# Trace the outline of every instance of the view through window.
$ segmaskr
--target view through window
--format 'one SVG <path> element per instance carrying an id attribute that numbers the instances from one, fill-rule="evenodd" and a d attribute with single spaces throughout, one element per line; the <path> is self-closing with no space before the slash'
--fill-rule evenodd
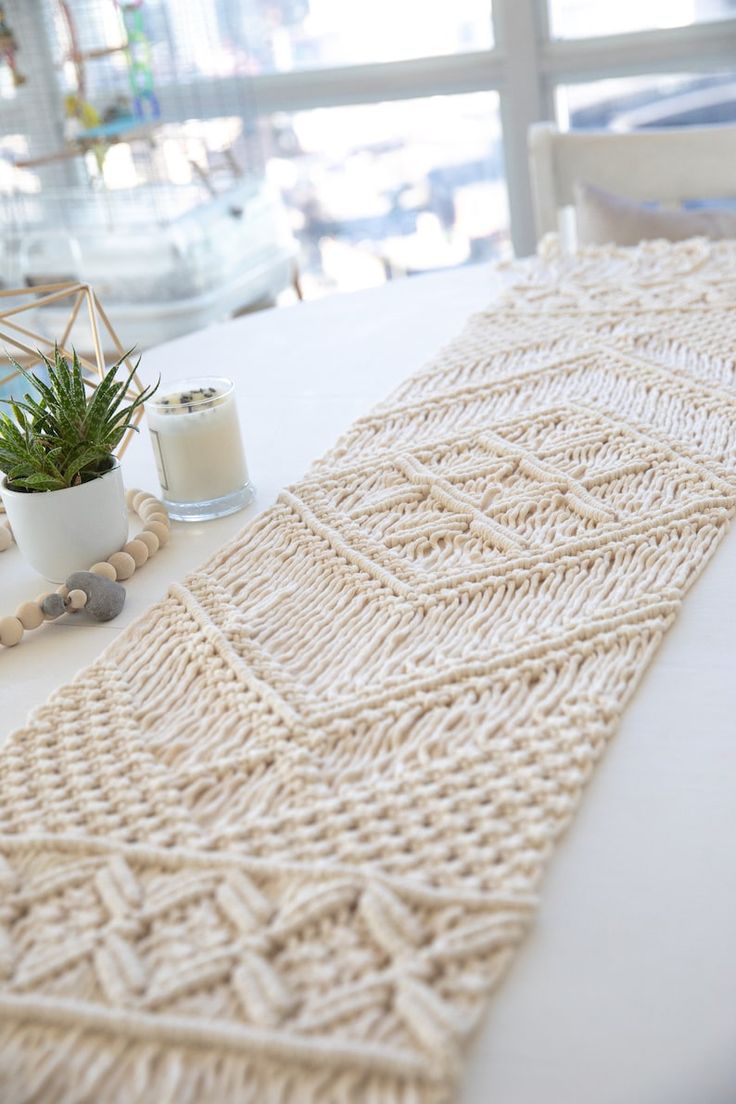
<path id="1" fill-rule="evenodd" d="M 390 278 L 506 255 L 510 248 L 497 92 L 488 92 L 271 113 L 259 120 L 254 130 L 261 143 L 267 178 L 281 193 L 300 247 L 300 281 L 306 296 L 373 285 Z M 196 5 L 178 0 L 160 0 L 150 5 L 152 36 L 160 70 L 175 81 L 280 73 L 382 63 L 492 49 L 493 41 L 490 0 L 457 0 L 452 4 L 427 4 L 425 0 L 279 0 L 204 0 Z"/>
<path id="2" fill-rule="evenodd" d="M 157 38 L 172 40 L 177 71 L 219 76 L 235 73 L 254 74 L 386 62 L 488 49 L 493 45 L 490 0 L 454 0 L 450 3 L 429 3 L 425 0 L 198 0 L 197 4 L 180 0 L 148 0 Z"/>
<path id="3" fill-rule="evenodd" d="M 736 0 L 618 0 L 614 3 L 594 0 L 549 0 L 550 18 L 550 30 L 554 37 L 573 38 L 670 28 L 726 18 L 736 12 Z"/>
<path id="4" fill-rule="evenodd" d="M 267 175 L 283 194 L 301 247 L 304 292 L 311 295 L 334 289 L 351 289 L 381 282 L 389 278 L 503 256 L 509 254 L 508 217 L 497 94 L 491 92 L 332 108 L 272 116 L 266 136 Z"/>
<path id="5" fill-rule="evenodd" d="M 712 74 L 683 73 L 679 74 L 621 78 L 561 86 L 557 89 L 557 114 L 562 128 L 608 128 L 618 131 L 655 127 L 698 125 L 718 123 L 736 123 L 736 73 L 721 72 Z"/>
<path id="6" fill-rule="evenodd" d="M 299 248 L 298 263 L 302 287 L 307 297 L 368 286 L 388 279 L 500 257 L 535 247 L 524 142 L 528 125 L 553 114 L 561 126 L 617 129 L 736 122 L 736 0 L 546 0 L 454 0 L 453 4 L 409 0 L 243 0 L 9 0 L 6 12 L 23 47 L 19 55 L 26 80 L 0 65 L 0 223 L 8 228 L 0 276 L 7 283 L 24 277 L 26 228 L 60 235 L 67 225 L 92 243 L 101 223 L 112 241 L 148 216 L 172 235 L 181 212 L 189 217 L 180 256 L 209 257 L 205 209 L 226 220 L 240 217 L 238 241 L 249 237 L 244 212 L 257 206 L 247 186 L 256 181 L 279 199 Z M 153 112 L 130 118 L 133 71 L 130 34 L 137 33 Z M 270 201 L 258 193 L 264 215 L 248 251 L 257 263 L 269 235 L 283 245 Z M 649 70 L 650 45 L 656 41 L 656 74 Z M 195 278 L 205 287 L 204 261 Z M 525 53 L 532 33 L 536 49 Z"/>

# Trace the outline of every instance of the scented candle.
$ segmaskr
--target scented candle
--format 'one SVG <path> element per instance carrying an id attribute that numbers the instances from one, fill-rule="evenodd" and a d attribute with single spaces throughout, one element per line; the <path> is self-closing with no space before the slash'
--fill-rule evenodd
<path id="1" fill-rule="evenodd" d="M 243 447 L 232 380 L 202 377 L 164 385 L 146 405 L 148 423 L 164 500 L 172 518 L 180 520 L 200 520 L 223 516 L 243 507 L 253 499 L 253 488 L 249 479 Z"/>

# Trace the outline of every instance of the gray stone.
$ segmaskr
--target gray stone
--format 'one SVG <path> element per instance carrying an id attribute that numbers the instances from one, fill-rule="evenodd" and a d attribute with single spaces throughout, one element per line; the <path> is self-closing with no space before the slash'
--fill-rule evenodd
<path id="1" fill-rule="evenodd" d="M 64 599 L 57 593 L 51 593 L 46 595 L 41 603 L 41 609 L 45 616 L 49 618 L 54 619 L 64 614 L 66 609 Z"/>
<path id="2" fill-rule="evenodd" d="M 91 572 L 79 571 L 71 574 L 66 581 L 66 585 L 69 591 L 76 589 L 82 590 L 87 596 L 87 602 L 84 609 L 93 619 L 103 622 L 113 619 L 121 612 L 125 602 L 126 592 L 124 587 L 118 583 Z"/>

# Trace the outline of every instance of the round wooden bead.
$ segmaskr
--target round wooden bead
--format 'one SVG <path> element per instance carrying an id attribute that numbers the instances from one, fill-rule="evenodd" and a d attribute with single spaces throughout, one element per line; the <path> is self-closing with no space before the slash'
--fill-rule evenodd
<path id="1" fill-rule="evenodd" d="M 12 543 L 12 536 L 6 525 L 0 525 L 0 552 L 7 550 Z"/>
<path id="2" fill-rule="evenodd" d="M 64 584 L 63 584 L 56 588 L 56 593 L 60 595 L 64 600 L 68 595 L 69 591 L 68 587 Z"/>
<path id="3" fill-rule="evenodd" d="M 23 637 L 24 629 L 22 622 L 16 617 L 11 616 L 7 616 L 0 619 L 0 644 L 6 647 L 11 647 L 17 645 Z"/>
<path id="4" fill-rule="evenodd" d="M 169 528 L 170 522 L 168 516 L 158 509 L 141 515 L 141 519 L 145 527 L 147 527 L 151 521 L 155 521 Z"/>
<path id="5" fill-rule="evenodd" d="M 131 556 L 135 563 L 136 568 L 140 567 L 145 563 L 149 556 L 149 550 L 146 543 L 135 538 L 124 546 L 123 551 Z"/>
<path id="6" fill-rule="evenodd" d="M 82 589 L 73 589 L 68 592 L 67 603 L 72 610 L 78 610 L 83 608 L 87 602 L 87 595 Z"/>
<path id="7" fill-rule="evenodd" d="M 143 530 L 134 539 L 145 544 L 148 549 L 149 557 L 153 555 L 159 548 L 159 542 L 158 538 L 154 533 Z"/>
<path id="8" fill-rule="evenodd" d="M 168 527 L 156 521 L 151 521 L 153 522 L 147 523 L 143 531 L 146 532 L 153 532 L 158 539 L 161 547 L 165 546 L 169 539 L 170 534 Z"/>
<path id="9" fill-rule="evenodd" d="M 28 601 L 21 604 L 17 609 L 14 616 L 20 621 L 24 629 L 28 630 L 32 630 L 40 626 L 43 622 L 44 616 L 39 604 L 35 602 Z"/>
<path id="10" fill-rule="evenodd" d="M 133 557 L 126 552 L 122 551 L 113 554 L 109 557 L 107 562 L 113 566 L 115 570 L 117 580 L 125 580 L 132 576 L 135 571 L 136 566 Z"/>
<path id="11" fill-rule="evenodd" d="M 170 525 L 170 521 L 168 515 L 163 513 L 160 510 L 144 514 L 143 517 L 144 525 L 149 526 L 151 522 L 156 522 L 163 525 L 168 529 Z"/>
<path id="12" fill-rule="evenodd" d="M 125 498 L 126 504 L 129 509 L 133 509 L 134 508 L 133 504 L 135 496 L 141 492 L 136 488 L 130 488 L 125 493 Z"/>
<path id="13" fill-rule="evenodd" d="M 115 567 L 110 562 L 99 562 L 90 567 L 90 572 L 112 581 L 116 581 L 117 575 Z"/>
<path id="14" fill-rule="evenodd" d="M 132 500 L 133 508 L 138 513 L 143 503 L 148 500 L 155 502 L 159 501 L 150 492 L 140 491 L 134 495 Z"/>

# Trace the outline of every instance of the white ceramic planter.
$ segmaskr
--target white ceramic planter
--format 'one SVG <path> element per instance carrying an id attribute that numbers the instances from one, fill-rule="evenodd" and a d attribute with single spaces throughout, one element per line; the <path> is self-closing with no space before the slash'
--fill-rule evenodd
<path id="1" fill-rule="evenodd" d="M 128 536 L 128 518 L 120 465 L 115 461 L 115 466 L 98 478 L 71 488 L 47 492 L 28 492 L 9 490 L 3 477 L 0 492 L 14 536 L 23 557 L 42 575 L 53 582 L 63 582 L 72 571 L 87 570 L 94 563 L 105 559 L 124 545 Z"/>

